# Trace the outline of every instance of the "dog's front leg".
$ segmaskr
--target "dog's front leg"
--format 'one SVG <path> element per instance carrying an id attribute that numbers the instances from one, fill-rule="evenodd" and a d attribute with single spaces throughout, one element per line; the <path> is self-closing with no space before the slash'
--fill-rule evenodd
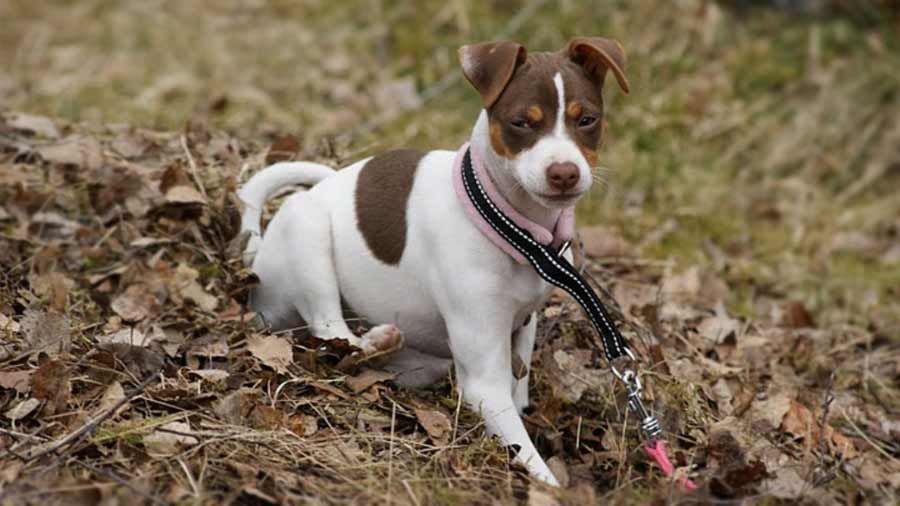
<path id="1" fill-rule="evenodd" d="M 474 409 L 479 411 L 483 417 L 489 434 L 499 436 L 505 445 L 519 447 L 517 458 L 534 477 L 557 487 L 559 483 L 537 451 L 528 434 L 513 399 L 510 332 L 512 317 L 503 317 L 484 309 L 492 305 L 488 304 L 472 311 L 462 312 L 446 319 L 458 382 L 462 389 L 464 399 Z"/>
<path id="2" fill-rule="evenodd" d="M 524 325 L 514 333 L 512 348 L 513 353 L 518 356 L 521 361 L 520 366 L 524 366 L 524 371 L 518 371 L 520 378 L 513 376 L 512 380 L 514 401 L 517 409 L 521 414 L 529 405 L 529 380 L 531 368 L 531 360 L 535 343 L 537 328 L 537 313 L 531 313 L 526 324 Z"/>

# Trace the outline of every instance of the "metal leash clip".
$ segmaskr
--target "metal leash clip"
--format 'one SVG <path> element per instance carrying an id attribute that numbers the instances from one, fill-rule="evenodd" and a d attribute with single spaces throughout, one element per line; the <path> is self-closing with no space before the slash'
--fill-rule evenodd
<path id="1" fill-rule="evenodd" d="M 640 420 L 640 427 L 641 431 L 647 440 L 652 442 L 660 438 L 662 433 L 660 424 L 657 418 L 646 409 L 641 397 L 643 387 L 639 377 L 633 369 L 625 369 L 622 373 L 613 365 L 612 370 L 616 376 L 625 386 L 627 394 L 627 401 L 630 409 L 636 412 Z M 630 349 L 626 349 L 626 352 L 633 361 L 634 357 Z"/>

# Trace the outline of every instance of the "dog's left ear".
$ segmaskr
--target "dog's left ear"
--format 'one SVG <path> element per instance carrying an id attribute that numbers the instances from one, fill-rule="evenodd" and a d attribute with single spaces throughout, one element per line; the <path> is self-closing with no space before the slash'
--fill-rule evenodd
<path id="1" fill-rule="evenodd" d="M 481 43 L 463 46 L 459 50 L 459 57 L 464 76 L 481 95 L 483 103 L 485 109 L 489 108 L 500 96 L 512 77 L 517 67 L 526 61 L 527 55 L 526 49 L 519 43 L 508 41 Z"/>
<path id="2" fill-rule="evenodd" d="M 624 49 L 618 41 L 599 37 L 578 37 L 569 41 L 565 51 L 570 59 L 584 68 L 588 74 L 594 78 L 602 85 L 608 70 L 612 71 L 620 87 L 625 93 L 629 93 L 629 83 L 624 74 L 625 65 L 627 60 Z"/>

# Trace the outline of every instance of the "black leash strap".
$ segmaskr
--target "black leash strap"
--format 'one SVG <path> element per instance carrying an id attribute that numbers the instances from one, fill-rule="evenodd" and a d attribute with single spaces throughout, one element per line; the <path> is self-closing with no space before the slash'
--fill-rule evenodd
<path id="1" fill-rule="evenodd" d="M 656 418 L 646 410 L 640 397 L 642 386 L 639 378 L 633 370 L 627 369 L 621 372 L 611 363 L 622 356 L 637 361 L 600 299 L 570 262 L 558 251 L 551 245 L 543 245 L 534 240 L 531 234 L 508 218 L 490 199 L 480 182 L 472 165 L 471 155 L 468 149 L 463 158 L 462 174 L 463 186 L 474 207 L 500 236 L 522 254 L 545 281 L 566 291 L 579 303 L 588 316 L 599 336 L 604 353 L 615 375 L 626 385 L 629 406 L 640 416 L 642 433 L 650 440 L 655 440 L 662 434 Z"/>

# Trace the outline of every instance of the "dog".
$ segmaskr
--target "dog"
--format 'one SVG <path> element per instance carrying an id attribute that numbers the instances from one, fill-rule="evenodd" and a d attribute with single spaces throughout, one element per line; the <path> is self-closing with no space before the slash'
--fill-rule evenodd
<path id="1" fill-rule="evenodd" d="M 261 282 L 251 292 L 250 307 L 273 330 L 307 325 L 313 335 L 323 339 L 345 339 L 368 354 L 395 348 L 384 365 L 402 386 L 420 387 L 439 381 L 453 368 L 465 402 L 483 416 L 488 433 L 519 449 L 516 457 L 535 478 L 556 486 L 558 482 L 532 443 L 520 415 L 528 405 L 529 373 L 537 326 L 536 312 L 544 304 L 552 288 L 527 264 L 520 261 L 476 222 L 455 187 L 461 152 L 403 150 L 392 151 L 359 161 L 339 170 L 308 162 L 279 162 L 255 174 L 237 193 L 245 206 L 241 226 L 250 237 L 244 254 Z M 605 123 L 602 88 L 609 72 L 627 94 L 626 55 L 618 41 L 597 37 L 573 38 L 562 51 L 530 53 L 520 44 L 508 40 L 467 45 L 458 50 L 463 75 L 479 94 L 483 105 L 467 147 L 486 180 L 511 212 L 560 242 L 571 235 L 573 204 L 590 189 Z M 288 197 L 261 234 L 261 211 L 267 198 L 289 184 L 311 187 Z M 342 304 L 376 326 L 360 337 L 353 334 L 342 316 Z"/>

